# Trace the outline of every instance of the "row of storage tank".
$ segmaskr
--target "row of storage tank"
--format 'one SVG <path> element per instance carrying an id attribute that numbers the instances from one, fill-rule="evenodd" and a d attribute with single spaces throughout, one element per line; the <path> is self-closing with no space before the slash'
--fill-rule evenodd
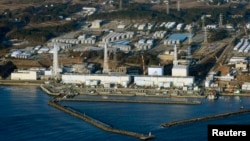
<path id="1" fill-rule="evenodd" d="M 138 50 L 148 50 L 152 48 L 154 46 L 152 44 L 148 44 L 144 43 L 145 44 L 140 44 L 136 43 L 135 46 Z"/>
<path id="2" fill-rule="evenodd" d="M 169 45 L 180 44 L 182 42 L 179 40 L 175 40 L 168 39 L 164 40 L 164 45 Z"/>
<path id="3" fill-rule="evenodd" d="M 157 31 L 153 34 L 153 38 L 157 39 L 157 38 L 161 39 L 164 38 L 167 33 L 167 31 Z"/>
<path id="4" fill-rule="evenodd" d="M 248 39 L 241 39 L 240 42 L 237 43 L 234 48 L 235 51 L 247 53 L 250 51 L 250 41 L 249 43 Z"/>
<path id="5" fill-rule="evenodd" d="M 75 44 L 95 44 L 96 43 L 96 39 L 92 38 L 82 39 L 64 39 L 56 38 L 51 40 L 53 41 L 51 42 L 56 43 L 60 43 Z"/>
<path id="6" fill-rule="evenodd" d="M 111 42 L 124 39 L 130 39 L 134 37 L 134 32 L 130 32 L 120 33 L 114 32 L 110 32 L 109 34 L 102 38 L 102 42 Z"/>

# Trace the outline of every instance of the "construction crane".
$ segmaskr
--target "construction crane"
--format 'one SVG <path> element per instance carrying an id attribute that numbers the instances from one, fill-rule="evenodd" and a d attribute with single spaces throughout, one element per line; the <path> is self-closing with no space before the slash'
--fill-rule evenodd
<path id="1" fill-rule="evenodd" d="M 248 34 L 246 26 L 244 25 L 245 36 L 248 37 Z"/>
<path id="2" fill-rule="evenodd" d="M 85 52 L 88 51 L 88 47 L 85 47 L 83 51 L 82 51 L 78 57 L 78 63 L 82 63 L 82 59 L 81 59 Z M 86 58 L 84 56 L 84 62 Z"/>
<path id="3" fill-rule="evenodd" d="M 144 56 L 142 54 L 141 57 L 142 61 L 143 71 L 144 76 L 146 73 L 145 67 L 145 63 Z"/>

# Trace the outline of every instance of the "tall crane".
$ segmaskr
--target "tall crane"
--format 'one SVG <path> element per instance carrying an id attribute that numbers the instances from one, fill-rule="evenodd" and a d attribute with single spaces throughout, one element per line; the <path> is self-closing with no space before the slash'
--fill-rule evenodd
<path id="1" fill-rule="evenodd" d="M 247 27 L 244 25 L 245 36 L 247 37 L 248 35 Z"/>
<path id="2" fill-rule="evenodd" d="M 143 71 L 144 76 L 146 74 L 145 67 L 145 63 L 144 56 L 142 54 L 141 57 L 142 61 Z"/>

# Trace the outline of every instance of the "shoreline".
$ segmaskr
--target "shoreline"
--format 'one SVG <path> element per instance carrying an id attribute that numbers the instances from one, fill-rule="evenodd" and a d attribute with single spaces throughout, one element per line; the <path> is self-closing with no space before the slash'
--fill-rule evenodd
<path id="1" fill-rule="evenodd" d="M 60 93 L 55 93 L 51 92 L 43 86 L 47 80 L 0 80 L 0 85 L 15 86 L 38 86 L 45 92 L 49 95 L 54 96 L 60 95 L 58 94 Z M 87 95 L 92 95 L 109 96 L 134 96 L 151 97 L 165 97 L 182 98 L 206 98 L 207 95 L 194 95 L 190 94 L 184 95 L 178 95 L 174 94 L 166 95 L 161 95 L 143 94 L 124 94 L 118 93 L 112 94 L 106 93 L 102 93 L 100 94 L 84 94 Z M 219 98 L 221 96 L 238 96 L 249 97 L 250 95 L 250 93 L 228 93 L 222 92 L 219 94 Z M 85 88 L 83 89 L 87 89 L 89 88 Z"/>
<path id="2" fill-rule="evenodd" d="M 26 85 L 31 86 L 38 86 L 44 83 L 46 81 L 42 80 L 0 80 L 0 85 L 16 86 L 28 86 Z"/>
<path id="3" fill-rule="evenodd" d="M 72 99 L 63 99 L 60 101 L 69 101 L 86 102 L 104 102 L 121 103 L 137 103 L 154 104 L 170 104 L 187 105 L 198 105 L 202 103 L 199 101 L 157 101 L 141 100 L 127 100 L 111 99 L 90 99 L 76 98 L 78 99 L 74 98 Z"/>

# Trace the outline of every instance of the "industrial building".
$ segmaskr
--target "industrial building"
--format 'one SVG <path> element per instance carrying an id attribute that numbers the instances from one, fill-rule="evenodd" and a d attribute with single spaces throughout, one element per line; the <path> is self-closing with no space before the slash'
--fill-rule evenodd
<path id="1" fill-rule="evenodd" d="M 250 44 L 249 39 L 241 39 L 240 42 L 239 42 L 234 46 L 233 50 L 237 51 L 241 53 L 246 53 L 250 52 Z"/>
<path id="2" fill-rule="evenodd" d="M 11 75 L 11 80 L 37 80 L 38 76 L 37 71 L 25 70 L 19 70 L 16 72 L 12 72 Z"/>
<path id="3" fill-rule="evenodd" d="M 182 43 L 190 36 L 189 33 L 182 33 L 184 34 L 178 33 L 179 34 L 175 33 L 177 34 L 173 34 L 165 40 L 164 41 L 164 45 L 170 45 L 181 44 Z"/>
<path id="4" fill-rule="evenodd" d="M 36 52 L 40 54 L 43 53 L 48 53 L 50 49 L 47 47 L 42 47 Z"/>
<path id="5" fill-rule="evenodd" d="M 228 65 L 236 64 L 239 63 L 243 62 L 247 62 L 247 57 L 239 57 L 235 56 L 235 57 L 230 58 Z"/>
<path id="6" fill-rule="evenodd" d="M 135 46 L 137 49 L 138 50 L 148 50 L 152 48 L 154 44 L 154 39 L 140 39 L 135 45 Z"/>
<path id="7" fill-rule="evenodd" d="M 185 77 L 189 75 L 189 69 L 187 65 L 174 65 L 172 69 L 172 76 L 181 76 Z"/>
<path id="8" fill-rule="evenodd" d="M 193 85 L 194 83 L 194 77 L 190 76 L 191 77 L 181 77 L 175 76 L 177 77 L 169 76 L 134 76 L 134 84 L 136 84 L 138 86 L 145 86 L 154 87 L 163 86 L 164 88 L 179 87 L 183 87 L 187 85 Z"/>
<path id="9" fill-rule="evenodd" d="M 167 33 L 167 31 L 157 31 L 153 33 L 153 38 L 156 39 L 161 39 L 165 37 Z"/>
<path id="10" fill-rule="evenodd" d="M 163 76 L 164 72 L 164 70 L 163 66 L 152 66 L 148 67 L 148 75 L 161 76 Z"/>
<path id="11" fill-rule="evenodd" d="M 250 91 L 250 83 L 248 82 L 246 82 L 242 84 L 242 91 Z"/>
<path id="12" fill-rule="evenodd" d="M 123 87 L 127 87 L 131 82 L 131 76 L 127 75 L 104 75 L 96 74 L 92 75 L 78 74 L 63 74 L 62 77 L 62 83 L 66 83 L 81 84 L 90 84 L 87 82 L 91 82 L 96 83 L 96 87 L 98 83 L 95 82 L 101 82 L 99 83 L 104 85 L 108 84 L 112 84 L 114 85 L 119 84 L 123 86 Z"/>
<path id="13" fill-rule="evenodd" d="M 128 32 L 122 33 L 114 32 L 110 32 L 109 34 L 102 38 L 102 42 L 111 42 L 120 40 L 129 39 L 133 38 L 134 36 L 134 32 Z"/>

